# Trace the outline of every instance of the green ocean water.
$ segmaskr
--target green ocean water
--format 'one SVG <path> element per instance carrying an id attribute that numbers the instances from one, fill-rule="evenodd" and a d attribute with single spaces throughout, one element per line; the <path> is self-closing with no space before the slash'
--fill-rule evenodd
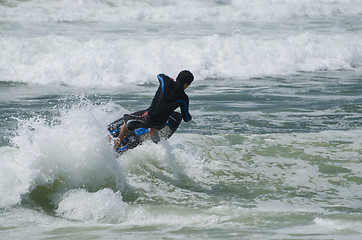
<path id="1" fill-rule="evenodd" d="M 261 90 L 259 85 L 232 86 L 231 82 L 223 90 L 216 79 L 195 83 L 189 90 L 194 123 L 182 124 L 177 134 L 170 139 L 159 144 L 147 143 L 117 158 L 107 145 L 105 125 L 124 112 L 147 106 L 157 85 L 140 85 L 123 96 L 121 88 L 114 95 L 113 90 L 95 91 L 91 89 L 78 91 L 68 87 L 52 88 L 20 84 L 2 84 L 5 93 L 12 96 L 10 100 L 2 100 L 2 115 L 3 135 L 1 151 L 3 166 L 2 176 L 7 184 L 1 190 L 12 192 L 1 203 L 21 197 L 13 207 L 4 207 L 1 213 L 3 234 L 16 238 L 29 234 L 33 239 L 42 238 L 62 239 L 67 238 L 115 238 L 120 235 L 144 240 L 151 234 L 153 238 L 240 238 L 255 239 L 262 237 L 268 239 L 296 238 L 319 239 L 326 236 L 336 239 L 359 236 L 359 228 L 361 221 L 360 193 L 361 177 L 361 131 L 359 125 L 361 119 L 359 82 L 355 81 L 355 87 L 350 86 L 348 95 L 341 90 L 339 95 L 315 94 L 315 89 L 306 90 L 306 83 L 292 88 L 293 92 L 301 91 L 300 95 L 289 96 L 282 91 L 289 91 L 284 79 L 258 79 L 263 85 L 267 82 L 278 83 L 278 88 Z M 330 91 L 336 92 L 342 87 L 336 83 L 334 87 L 329 85 Z M 18 186 L 19 182 L 26 186 Z"/>

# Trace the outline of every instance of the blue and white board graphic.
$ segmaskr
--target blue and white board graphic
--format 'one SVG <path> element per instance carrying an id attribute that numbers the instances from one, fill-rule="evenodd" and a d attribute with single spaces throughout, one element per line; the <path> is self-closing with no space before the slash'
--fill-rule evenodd
<path id="1" fill-rule="evenodd" d="M 148 128 L 139 128 L 134 130 L 129 133 L 121 143 L 119 148 L 115 149 L 116 152 L 120 154 L 128 150 L 134 148 L 143 142 L 148 140 L 152 140 L 157 143 L 161 139 L 167 139 L 172 136 L 172 135 L 177 129 L 182 119 L 181 113 L 177 112 L 173 112 L 169 118 L 164 128 L 157 130 L 153 139 L 150 137 Z M 118 137 L 120 129 L 125 121 L 121 118 L 108 125 L 107 129 L 108 129 L 110 135 L 114 138 Z"/>

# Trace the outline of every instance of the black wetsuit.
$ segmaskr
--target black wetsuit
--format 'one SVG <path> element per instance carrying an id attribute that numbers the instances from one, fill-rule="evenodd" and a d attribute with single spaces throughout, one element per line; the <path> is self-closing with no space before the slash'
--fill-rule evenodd
<path id="1" fill-rule="evenodd" d="M 189 109 L 189 101 L 188 97 L 184 91 L 184 87 L 177 83 L 167 76 L 163 74 L 159 74 L 157 77 L 159 81 L 159 86 L 157 91 L 149 108 L 145 110 L 140 111 L 130 114 L 125 114 L 124 119 L 128 130 L 132 130 L 143 127 L 148 128 L 155 128 L 160 129 L 164 127 L 169 117 L 174 110 L 179 107 L 181 108 L 182 116 L 186 123 L 192 119 L 188 109 Z"/>

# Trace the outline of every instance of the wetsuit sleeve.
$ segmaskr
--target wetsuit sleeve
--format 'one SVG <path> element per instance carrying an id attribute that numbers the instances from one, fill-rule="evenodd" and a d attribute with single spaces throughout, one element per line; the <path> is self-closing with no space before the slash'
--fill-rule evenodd
<path id="1" fill-rule="evenodd" d="M 167 75 L 162 74 L 158 74 L 160 75 L 157 75 L 158 80 L 161 88 L 163 93 L 165 89 L 164 88 L 165 84 L 165 80 L 164 80 L 166 76 Z"/>
<path id="2" fill-rule="evenodd" d="M 189 99 L 187 98 L 183 100 L 179 100 L 175 101 L 180 103 L 180 105 L 182 116 L 184 121 L 187 122 L 191 120 L 192 120 L 192 118 L 189 112 Z"/>

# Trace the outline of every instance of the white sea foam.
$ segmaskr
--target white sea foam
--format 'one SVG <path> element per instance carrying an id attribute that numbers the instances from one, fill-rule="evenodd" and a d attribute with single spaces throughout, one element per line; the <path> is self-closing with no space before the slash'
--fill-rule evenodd
<path id="1" fill-rule="evenodd" d="M 83 189 L 75 189 L 70 191 L 63 196 L 58 206 L 57 210 L 57 214 L 67 219 L 71 220 L 84 221 L 113 223 L 117 223 L 125 220 L 125 216 L 127 211 L 127 203 L 123 202 L 121 194 L 118 192 L 115 193 L 111 190 L 106 188 L 93 193 L 87 191 Z"/>
<path id="2" fill-rule="evenodd" d="M 337 0 L 339 1 L 311 0 L 298 1 L 292 0 L 279 0 L 271 2 L 267 0 L 250 1 L 248 0 L 224 0 L 212 1 L 198 0 L 172 1 L 168 0 L 146 1 L 141 0 L 133 1 L 108 0 L 106 1 L 90 0 L 74 1 L 70 0 L 52 1 L 43 0 L 39 1 L 9 1 L 0 5 L 0 19 L 4 21 L 35 22 L 57 22 L 64 21 L 68 22 L 77 21 L 95 21 L 102 22 L 131 21 L 196 22 L 234 22 L 257 21 L 274 21 L 335 16 L 358 16 L 362 11 L 362 5 L 360 0 Z"/>
<path id="3" fill-rule="evenodd" d="M 321 218 L 317 217 L 319 218 L 314 219 L 314 223 L 317 225 L 320 230 L 325 230 L 323 231 L 338 233 L 360 233 L 362 225 L 361 221 L 352 221 L 349 219 L 341 219 L 325 218 Z M 352 214 L 351 219 L 353 219 L 353 215 Z"/>
<path id="4" fill-rule="evenodd" d="M 2 81 L 9 81 L 46 84 L 61 84 L 84 87 L 110 87 L 121 86 L 127 83 L 140 83 L 156 82 L 155 77 L 160 71 L 175 76 L 180 69 L 189 69 L 194 73 L 197 80 L 215 77 L 242 79 L 253 77 L 272 76 L 295 74 L 301 71 L 317 71 L 346 69 L 351 70 L 360 70 L 362 65 L 362 43 L 359 36 L 338 35 L 332 36 L 308 33 L 304 33 L 285 38 L 275 39 L 255 39 L 251 36 L 243 35 L 225 36 L 217 35 L 202 37 L 195 39 L 182 39 L 176 40 L 158 39 L 145 41 L 139 40 L 132 41 L 121 39 L 113 41 L 100 39 L 83 41 L 72 38 L 52 35 L 25 39 L 15 39 L 11 37 L 0 37 L 0 75 Z"/>
<path id="5" fill-rule="evenodd" d="M 211 78 L 228 78 L 243 79 L 253 77 L 272 76 L 296 74 L 302 71 L 323 71 L 344 69 L 361 71 L 362 61 L 362 36 L 355 21 L 362 12 L 361 0 L 317 1 L 302 1 L 280 0 L 270 2 L 266 0 L 252 1 L 239 0 L 231 1 L 164 1 L 123 1 L 111 0 L 107 1 L 87 0 L 74 2 L 69 0 L 55 1 L 13 1 L 0 5 L 0 18 L 6 25 L 0 39 L 0 81 L 7 81 L 87 87 L 115 87 L 130 83 L 141 83 L 155 82 L 155 76 L 161 72 L 174 76 L 182 69 L 189 69 L 195 74 L 196 80 Z M 199 22 L 204 22 L 209 28 L 214 22 L 225 23 L 207 30 Z M 338 30 L 330 29 L 330 25 L 325 23 L 326 18 L 337 25 Z M 99 26 L 81 22 L 113 22 Z M 262 22 L 262 26 L 250 25 L 244 21 Z M 319 17 L 320 25 L 313 25 L 310 20 Z M 272 26 L 266 23 L 279 20 L 283 22 Z M 347 19 L 352 18 L 351 22 L 344 23 L 340 17 Z M 284 24 L 291 20 L 291 27 L 284 28 Z M 28 32 L 28 28 L 37 32 L 32 36 Z M 315 30 L 316 26 L 322 26 L 327 29 Z M 230 25 L 234 26 L 227 30 L 220 30 Z M 156 23 L 147 25 L 145 21 L 153 21 Z M 25 25 L 30 22 L 35 23 L 30 27 Z M 293 21 L 303 19 L 297 24 Z M 269 30 L 278 26 L 274 31 Z M 14 28 L 18 30 L 7 31 Z"/>
<path id="6" fill-rule="evenodd" d="M 14 154 L 16 154 L 16 150 L 9 147 L 1 147 L 0 152 L 1 157 L 0 160 L 1 164 L 0 173 L 0 208 L 3 208 L 11 206 L 15 204 L 20 203 L 21 199 L 21 195 L 27 192 L 30 186 L 32 178 L 33 172 L 29 168 L 27 162 L 23 162 L 18 159 L 14 159 Z"/>

